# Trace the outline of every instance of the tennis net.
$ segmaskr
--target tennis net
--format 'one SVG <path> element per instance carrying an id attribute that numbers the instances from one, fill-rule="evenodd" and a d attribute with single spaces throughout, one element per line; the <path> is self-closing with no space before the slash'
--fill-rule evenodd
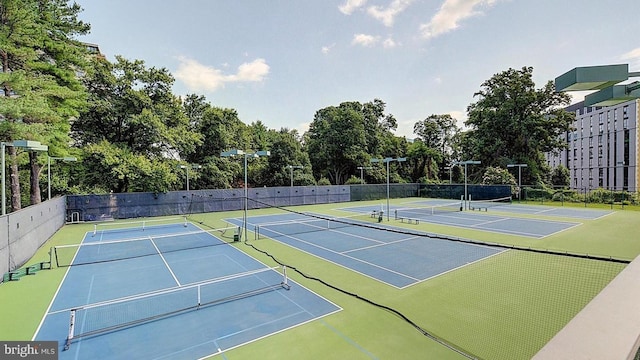
<path id="1" fill-rule="evenodd" d="M 186 227 L 187 225 L 186 217 L 181 218 L 175 217 L 174 218 L 154 219 L 149 219 L 136 221 L 118 222 L 102 222 L 94 224 L 94 229 L 92 235 L 93 236 L 105 234 L 112 234 L 118 232 L 124 232 L 143 231 L 151 229 L 171 228 L 183 226 Z"/>
<path id="2" fill-rule="evenodd" d="M 397 209 L 394 210 L 396 220 L 404 219 L 419 218 L 426 215 L 428 216 L 445 213 L 458 212 L 462 211 L 463 207 L 462 201 L 457 201 L 451 203 L 422 207 L 409 207 Z"/>
<path id="3" fill-rule="evenodd" d="M 255 239 L 259 239 L 268 237 L 271 238 L 320 231 L 377 223 L 379 217 L 369 213 L 360 214 L 342 217 L 327 217 L 316 215 L 310 215 L 311 219 L 290 220 L 278 222 L 258 224 L 254 229 Z"/>
<path id="4" fill-rule="evenodd" d="M 226 244 L 235 240 L 240 231 L 238 226 L 218 229 L 190 231 L 179 233 L 159 235 L 153 235 L 115 240 L 56 246 L 51 249 L 57 267 L 62 267 L 123 260 L 155 255 L 172 252 Z"/>
<path id="5" fill-rule="evenodd" d="M 205 308 L 251 297 L 281 289 L 290 290 L 285 266 L 280 273 L 279 267 L 254 270 L 190 285 L 102 302 L 74 308 L 69 310 L 69 330 L 64 349 L 68 351 L 73 340 L 85 337 L 89 337 L 175 316 Z"/>
<path id="6" fill-rule="evenodd" d="M 508 205 L 512 203 L 512 199 L 509 195 L 509 197 L 504 197 L 495 199 L 485 200 L 469 200 L 469 210 L 483 210 L 487 211 L 487 209 L 493 207 L 497 206 Z"/>

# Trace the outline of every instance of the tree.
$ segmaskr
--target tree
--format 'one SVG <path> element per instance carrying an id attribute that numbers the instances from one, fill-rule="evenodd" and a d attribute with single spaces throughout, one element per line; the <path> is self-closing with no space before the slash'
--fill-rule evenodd
<path id="1" fill-rule="evenodd" d="M 353 172 L 358 165 L 369 161 L 368 157 L 365 151 L 366 147 L 365 127 L 361 104 L 356 102 L 341 103 L 338 107 L 332 106 L 317 111 L 309 128 L 307 148 L 316 179 L 326 175 L 333 184 L 342 184 Z"/>
<path id="2" fill-rule="evenodd" d="M 530 173 L 537 179 L 544 178 L 541 153 L 548 152 L 564 148 L 566 144 L 561 137 L 562 133 L 568 131 L 573 120 L 573 116 L 562 109 L 569 103 L 569 95 L 555 92 L 553 83 L 549 81 L 542 89 L 536 89 L 532 77 L 533 67 L 524 67 L 520 70 L 510 69 L 494 76 L 482 84 L 482 89 L 474 95 L 478 97 L 477 101 L 467 107 L 468 119 L 465 124 L 471 128 L 469 138 L 473 158 L 481 161 L 484 166 L 496 166 L 513 161 L 530 164 Z"/>
<path id="3" fill-rule="evenodd" d="M 492 185 L 496 184 L 500 185 L 502 184 L 506 184 L 514 186 L 517 184 L 515 178 L 507 169 L 496 167 L 489 166 L 485 170 L 482 180 L 482 184 L 487 185 Z"/>
<path id="4" fill-rule="evenodd" d="M 437 168 L 436 164 L 441 158 L 441 154 L 435 149 L 427 146 L 422 140 L 418 139 L 409 145 L 407 156 L 412 167 L 413 171 L 410 177 L 415 180 L 421 180 L 419 179 L 428 180 L 433 179 Z"/>
<path id="5" fill-rule="evenodd" d="M 115 164 L 112 159 L 118 159 L 117 174 L 114 179 L 86 176 L 88 187 L 105 188 L 110 191 L 118 192 L 133 191 L 168 191 L 176 182 L 177 162 L 183 154 L 192 154 L 201 142 L 201 135 L 193 129 L 193 124 L 182 105 L 181 100 L 170 92 L 174 79 L 166 69 L 147 68 L 142 60 L 129 61 L 118 55 L 117 62 L 112 64 L 105 59 L 95 59 L 93 67 L 84 80 L 89 92 L 90 105 L 72 125 L 72 135 L 78 146 L 87 147 L 87 155 L 99 169 L 98 164 Z M 153 180 L 143 178 L 143 174 L 154 177 Z"/>
<path id="6" fill-rule="evenodd" d="M 455 134 L 459 132 L 455 119 L 448 114 L 438 115 L 433 114 L 421 121 L 414 124 L 414 132 L 422 142 L 426 148 L 430 149 L 429 153 L 431 157 L 428 161 L 435 160 L 439 165 L 439 177 L 443 179 L 446 166 L 450 163 L 453 151 L 453 141 Z M 427 171 L 427 179 L 431 179 L 433 174 Z M 437 179 L 437 176 L 432 177 Z"/>
<path id="7" fill-rule="evenodd" d="M 297 131 L 283 128 L 279 131 L 270 130 L 270 144 L 269 146 L 270 154 L 267 165 L 263 168 L 259 178 L 263 180 L 262 184 L 266 186 L 290 186 L 292 172 L 295 185 L 312 185 L 316 183 L 313 177 L 311 164 L 307 153 L 303 151 L 301 144 L 297 138 Z M 302 166 L 302 169 L 290 169 L 289 166 Z"/>
<path id="8" fill-rule="evenodd" d="M 568 168 L 563 165 L 560 165 L 553 169 L 553 171 L 551 181 L 553 186 L 569 186 L 570 184 L 570 173 Z"/>
<path id="9" fill-rule="evenodd" d="M 385 103 L 378 99 L 364 104 L 358 102 L 344 102 L 337 106 L 328 107 L 317 111 L 308 131 L 305 135 L 306 149 L 313 167 L 315 178 L 327 177 L 333 184 L 343 184 L 349 177 L 357 172 L 357 167 L 368 163 L 372 157 L 400 156 L 406 153 L 406 141 L 402 142 L 390 132 L 398 126 L 392 114 L 384 114 Z M 367 175 L 375 176 L 376 170 Z M 397 148 L 402 148 L 400 153 Z"/>
<path id="10" fill-rule="evenodd" d="M 88 33 L 90 26 L 77 18 L 81 8 L 75 3 L 71 4 L 63 0 L 42 1 L 38 0 L 1 0 L 0 5 L 0 60 L 2 64 L 0 104 L 0 120 L 3 124 L 3 141 L 10 141 L 19 138 L 38 140 L 46 144 L 56 142 L 52 147 L 67 148 L 68 122 L 85 105 L 85 93 L 76 75 L 85 66 L 86 47 L 73 38 Z M 12 206 L 14 210 L 20 209 L 20 184 L 18 180 L 18 168 L 15 162 L 17 152 L 14 147 L 9 147 L 9 156 L 12 162 L 11 175 Z M 39 179 L 41 168 L 37 156 L 32 153 L 29 158 L 31 173 L 31 203 L 37 203 L 41 201 Z"/>
<path id="11" fill-rule="evenodd" d="M 203 166 L 199 171 L 200 176 L 194 180 L 194 186 L 201 188 L 230 188 L 234 183 L 240 186 L 244 180 L 244 169 L 231 159 L 220 158 L 220 153 L 230 149 L 238 149 L 245 150 L 250 148 L 250 142 L 249 129 L 238 117 L 237 111 L 233 109 L 216 107 L 207 102 L 204 96 L 188 95 L 183 102 L 184 110 L 188 117 L 191 129 L 201 135 L 202 141 L 197 143 L 193 151 L 180 153 L 180 157 L 190 163 L 199 164 Z"/>

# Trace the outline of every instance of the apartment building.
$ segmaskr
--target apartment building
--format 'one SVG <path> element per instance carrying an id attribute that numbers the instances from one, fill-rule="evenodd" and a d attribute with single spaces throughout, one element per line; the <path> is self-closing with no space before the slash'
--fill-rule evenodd
<path id="1" fill-rule="evenodd" d="M 579 190 L 590 190 L 601 188 L 619 191 L 640 191 L 638 187 L 640 177 L 638 171 L 640 163 L 638 156 L 640 149 L 640 131 L 638 127 L 640 120 L 640 100 L 636 99 L 609 107 L 585 107 L 583 102 L 577 103 L 566 108 L 569 112 L 575 113 L 576 118 L 573 124 L 573 131 L 563 134 L 569 147 L 557 154 L 547 153 L 546 157 L 548 164 L 552 169 L 562 164 L 570 170 L 570 187 Z"/>

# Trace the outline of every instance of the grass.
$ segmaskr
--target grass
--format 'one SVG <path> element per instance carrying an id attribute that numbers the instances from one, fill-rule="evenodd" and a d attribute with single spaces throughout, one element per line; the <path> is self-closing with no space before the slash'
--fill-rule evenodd
<path id="1" fill-rule="evenodd" d="M 251 234 L 248 239 L 257 247 L 274 255 L 282 262 L 294 265 L 306 274 L 320 278 L 334 285 L 398 310 L 430 333 L 477 357 L 489 359 L 529 359 L 623 268 L 622 264 L 509 250 L 485 260 L 401 290 L 383 284 L 375 280 L 271 240 L 252 241 Z M 291 270 L 291 278 L 340 306 L 343 311 L 225 352 L 213 359 L 345 359 L 414 359 L 418 358 L 459 359 L 464 357 L 425 336 L 394 314 L 305 278 Z M 393 224 L 440 234 L 488 242 L 633 260 L 640 252 L 640 244 L 633 240 L 640 214 L 625 207 L 625 211 L 617 211 L 601 219 L 582 221 L 581 225 L 542 239 L 536 239 L 423 223 L 419 225 Z M 0 284 L 0 317 L 7 326 L 0 327 L 0 340 L 27 340 L 32 338 L 67 269 L 62 268 L 39 272 L 15 282 Z M 49 246 L 79 242 L 86 231 L 93 231 L 92 225 L 64 225 L 28 263 L 47 260 Z M 222 219 L 242 216 L 241 212 L 195 214 L 189 219 L 217 229 L 228 225 Z M 324 212 L 333 215 L 347 215 L 338 208 L 381 203 L 373 201 L 344 204 L 330 204 L 296 207 L 300 211 Z M 233 243 L 239 249 L 271 266 L 275 264 L 273 260 L 243 243 Z M 250 216 L 271 213 L 267 209 L 250 211 Z M 413 199 L 393 199 L 393 203 L 400 204 Z"/>

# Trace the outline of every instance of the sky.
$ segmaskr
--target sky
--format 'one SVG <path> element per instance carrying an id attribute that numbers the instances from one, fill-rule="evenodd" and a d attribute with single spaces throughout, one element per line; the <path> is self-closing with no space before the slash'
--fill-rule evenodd
<path id="1" fill-rule="evenodd" d="M 463 127 L 467 107 L 477 100 L 474 96 L 484 81 L 503 71 L 531 66 L 537 89 L 575 67 L 627 63 L 632 71 L 640 71 L 640 1 L 632 0 L 365 0 L 75 0 L 83 9 L 80 19 L 91 24 L 91 33 L 78 40 L 97 44 L 111 62 L 119 55 L 131 60 L 144 60 L 147 66 L 168 69 L 176 79 L 173 90 L 176 95 L 200 94 L 215 107 L 236 109 L 242 122 L 249 124 L 259 121 L 271 129 L 289 128 L 305 133 L 317 110 L 349 101 L 367 102 L 379 99 L 386 103 L 386 112 L 394 116 L 398 124 L 396 135 L 414 139 L 413 125 L 433 114 L 451 114 Z M 583 99 L 584 93 L 574 95 L 574 103 Z"/>

